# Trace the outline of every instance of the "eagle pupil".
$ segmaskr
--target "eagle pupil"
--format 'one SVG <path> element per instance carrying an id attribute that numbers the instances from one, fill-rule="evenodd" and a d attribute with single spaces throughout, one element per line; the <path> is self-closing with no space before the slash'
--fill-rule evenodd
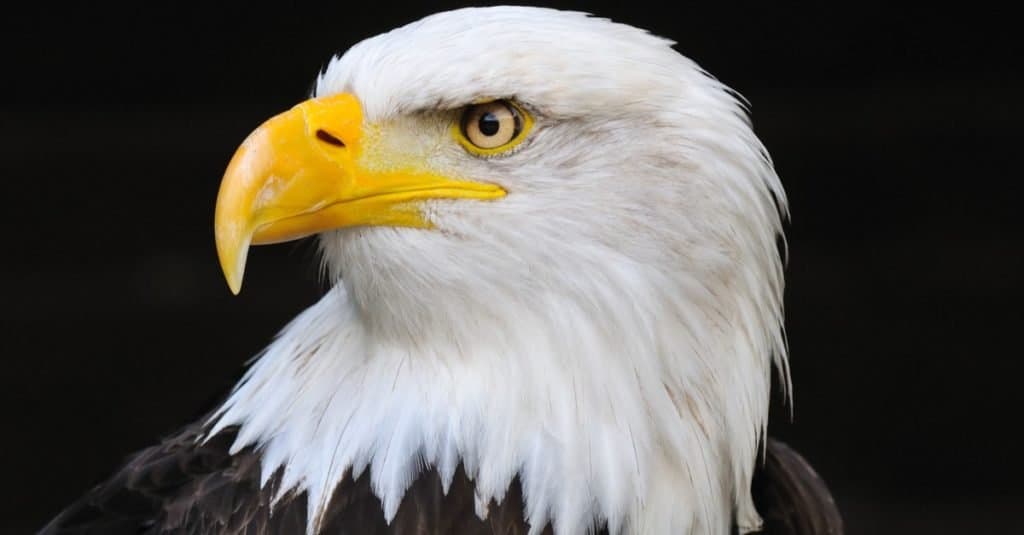
<path id="1" fill-rule="evenodd" d="M 500 120 L 492 113 L 488 112 L 481 116 L 478 122 L 479 129 L 482 134 L 489 137 L 497 134 L 500 129 Z"/>

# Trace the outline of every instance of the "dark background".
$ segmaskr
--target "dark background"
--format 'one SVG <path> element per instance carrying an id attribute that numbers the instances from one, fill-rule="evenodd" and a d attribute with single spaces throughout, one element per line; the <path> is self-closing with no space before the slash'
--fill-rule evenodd
<path id="1" fill-rule="evenodd" d="M 624 5 L 572 4 L 674 38 L 679 49 L 750 99 L 755 127 L 774 157 L 792 202 L 787 310 L 796 398 L 794 422 L 777 410 L 770 430 L 802 450 L 832 485 L 851 533 L 1008 533 L 1017 530 L 1024 501 L 1020 447 L 1024 263 L 1021 216 L 1022 60 L 1017 17 L 966 2 L 959 11 L 840 8 L 714 7 L 709 2 L 673 9 Z M 30 532 L 110 471 L 126 456 L 199 414 L 238 379 L 244 361 L 260 350 L 280 327 L 321 294 L 312 242 L 254 249 L 241 297 L 231 297 L 217 265 L 212 236 L 213 205 L 221 173 L 238 143 L 260 122 L 304 98 L 318 69 L 334 54 L 361 39 L 448 6 L 391 6 L 337 1 L 328 8 L 308 5 L 192 7 L 161 3 L 73 10 L 52 3 L 2 14 L 3 97 L 0 101 L 0 159 L 4 252 L 0 268 L 2 327 L 3 489 L 0 532 Z"/>

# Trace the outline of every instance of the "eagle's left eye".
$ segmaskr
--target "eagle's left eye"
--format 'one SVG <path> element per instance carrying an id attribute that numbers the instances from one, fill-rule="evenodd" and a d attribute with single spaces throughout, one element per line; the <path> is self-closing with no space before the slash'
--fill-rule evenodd
<path id="1" fill-rule="evenodd" d="M 493 155 L 514 147 L 525 135 L 530 125 L 530 117 L 516 105 L 506 100 L 496 100 L 489 102 L 471 105 L 464 108 L 458 125 L 457 138 L 468 151 L 480 155 Z"/>

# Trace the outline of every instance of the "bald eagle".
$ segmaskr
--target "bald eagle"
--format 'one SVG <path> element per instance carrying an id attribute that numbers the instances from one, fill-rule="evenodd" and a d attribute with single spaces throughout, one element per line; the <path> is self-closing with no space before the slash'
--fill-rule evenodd
<path id="1" fill-rule="evenodd" d="M 771 376 L 775 368 L 785 391 L 789 386 L 782 306 L 783 268 L 779 244 L 787 208 L 783 187 L 736 94 L 672 48 L 672 43 L 636 28 L 579 13 L 536 8 L 494 7 L 444 12 L 361 42 L 331 62 L 318 76 L 312 98 L 265 122 L 244 141 L 227 167 L 217 199 L 214 224 L 218 255 L 230 289 L 239 292 L 249 246 L 318 235 L 331 290 L 281 332 L 225 400 L 202 419 L 138 455 L 45 526 L 42 533 L 257 533 L 338 534 L 390 533 L 615 534 L 841 533 L 841 522 L 826 486 L 795 451 L 766 437 Z"/>

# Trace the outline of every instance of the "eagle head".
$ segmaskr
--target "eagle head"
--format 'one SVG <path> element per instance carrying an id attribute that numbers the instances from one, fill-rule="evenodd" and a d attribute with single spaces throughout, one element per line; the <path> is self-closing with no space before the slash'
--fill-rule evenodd
<path id="1" fill-rule="evenodd" d="M 318 235 L 332 291 L 283 332 L 218 414 L 218 426 L 241 425 L 237 444 L 263 447 L 266 472 L 285 466 L 285 488 L 308 489 L 312 519 L 342 476 L 369 468 L 387 514 L 393 514 L 402 493 L 423 464 L 450 473 L 456 463 L 465 466 L 484 502 L 502 494 L 514 476 L 522 483 L 532 526 L 550 521 L 564 534 L 598 524 L 640 532 L 725 533 L 733 511 L 744 528 L 758 525 L 748 492 L 758 444 L 766 423 L 772 361 L 785 373 L 782 306 L 783 276 L 778 242 L 786 207 L 782 186 L 736 95 L 663 39 L 636 28 L 579 13 L 536 8 L 499 7 L 466 9 L 438 14 L 364 41 L 332 60 L 318 76 L 313 97 L 263 124 L 239 147 L 224 176 L 216 207 L 215 230 L 220 261 L 233 292 L 240 289 L 248 246 Z"/>

